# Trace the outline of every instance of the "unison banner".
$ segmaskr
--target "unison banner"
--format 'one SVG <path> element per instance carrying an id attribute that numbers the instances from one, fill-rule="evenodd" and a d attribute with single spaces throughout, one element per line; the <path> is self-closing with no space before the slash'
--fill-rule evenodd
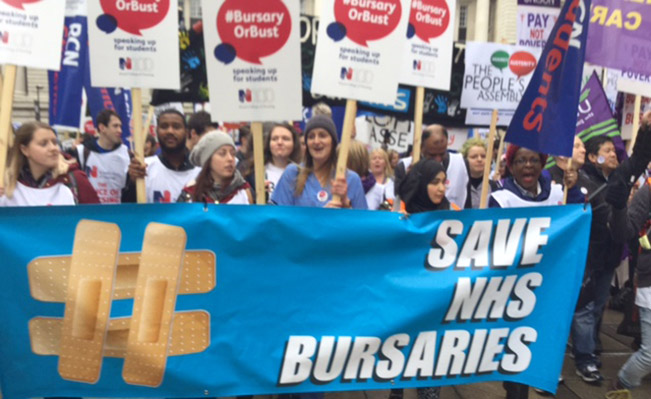
<path id="1" fill-rule="evenodd" d="M 381 212 L 282 207 L 227 206 L 196 204 L 138 205 L 0 209 L 0 243 L 4 275 L 0 282 L 0 317 L 0 388 L 6 398 L 52 396 L 189 397 L 417 387 L 509 380 L 555 392 L 585 264 L 591 212 L 579 206 L 482 210 L 444 211 L 408 216 Z"/>

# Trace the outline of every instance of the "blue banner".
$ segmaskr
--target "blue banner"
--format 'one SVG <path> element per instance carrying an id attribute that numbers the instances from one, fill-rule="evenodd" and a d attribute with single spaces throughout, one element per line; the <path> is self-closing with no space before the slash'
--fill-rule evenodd
<path id="1" fill-rule="evenodd" d="M 119 88 L 97 88 L 91 86 L 90 69 L 84 76 L 84 86 L 87 96 L 88 106 L 95 125 L 96 126 L 96 118 L 100 111 L 104 109 L 111 109 L 118 113 L 122 122 L 122 141 L 129 147 L 129 138 L 131 135 L 131 117 L 132 113 L 131 102 L 131 94 L 130 90 Z"/>
<path id="2" fill-rule="evenodd" d="M 567 0 L 547 41 L 533 76 L 507 130 L 505 141 L 539 152 L 571 157 L 576 124 L 589 20 L 590 0 Z"/>
<path id="3" fill-rule="evenodd" d="M 82 107 L 82 93 L 84 77 L 89 69 L 88 60 L 88 38 L 86 16 L 66 16 L 65 20 L 62 51 L 61 67 L 60 71 L 48 71 L 49 85 L 49 125 L 66 127 L 78 130 L 80 126 L 80 122 Z"/>
<path id="4" fill-rule="evenodd" d="M 98 206 L 0 209 L 0 251 L 3 255 L 3 277 L 0 281 L 0 318 L 0 387 L 5 398 L 54 396 L 131 397 L 200 397 L 421 387 L 510 380 L 555 392 L 585 264 L 591 213 L 580 206 L 504 209 L 433 212 L 406 217 L 393 213 L 330 209 L 189 204 Z M 180 283 L 170 273 L 177 273 L 181 262 Z M 119 251 L 120 259 L 105 258 Z M 185 248 L 185 257 L 172 256 Z"/>

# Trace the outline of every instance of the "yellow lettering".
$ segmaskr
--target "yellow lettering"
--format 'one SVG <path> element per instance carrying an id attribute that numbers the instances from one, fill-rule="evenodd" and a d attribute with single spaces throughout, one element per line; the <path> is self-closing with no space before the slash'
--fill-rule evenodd
<path id="1" fill-rule="evenodd" d="M 613 12 L 609 18 L 605 25 L 606 26 L 616 25 L 618 28 L 622 28 L 622 17 L 621 10 L 617 9 L 613 11 Z"/>
<path id="2" fill-rule="evenodd" d="M 593 23 L 598 20 L 598 24 L 603 25 L 604 25 L 607 16 L 608 10 L 608 8 L 604 6 L 595 6 L 593 9 L 593 14 L 592 18 L 590 22 Z"/>
<path id="3" fill-rule="evenodd" d="M 642 20 L 642 18 L 639 12 L 630 12 L 626 15 L 627 19 L 628 20 L 624 23 L 624 27 L 628 30 L 633 31 L 638 29 L 641 24 Z M 635 20 L 632 23 L 631 20 Z"/>

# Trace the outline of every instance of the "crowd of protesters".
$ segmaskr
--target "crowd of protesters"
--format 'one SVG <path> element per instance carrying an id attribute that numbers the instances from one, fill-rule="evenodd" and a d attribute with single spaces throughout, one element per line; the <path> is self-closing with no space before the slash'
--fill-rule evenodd
<path id="1" fill-rule="evenodd" d="M 643 377 L 651 372 L 651 245 L 630 246 L 631 238 L 644 238 L 651 229 L 651 179 L 645 179 L 651 155 L 651 113 L 645 114 L 630 158 L 618 160 L 613 139 L 606 136 L 597 136 L 584 143 L 576 136 L 572 158 L 555 157 L 550 168 L 547 155 L 513 145 L 494 157 L 502 161 L 502 168 L 493 167 L 487 190 L 483 190 L 487 150 L 485 141 L 477 137 L 467 139 L 459 153 L 448 150 L 448 132 L 443 125 L 430 125 L 423 129 L 420 161 L 414 163 L 411 155 L 379 148 L 371 149 L 354 139 L 349 147 L 346 177 L 335 178 L 338 150 L 339 133 L 328 111 L 318 109 L 300 134 L 293 125 L 285 123 L 265 123 L 264 152 L 265 189 L 268 203 L 273 205 L 386 210 L 401 208 L 407 214 L 432 211 L 480 208 L 482 190 L 488 192 L 488 207 L 530 207 L 571 203 L 590 203 L 593 214 L 585 273 L 571 328 L 571 346 L 577 374 L 587 383 L 599 384 L 602 380 L 599 335 L 602 315 L 609 298 L 614 271 L 625 253 L 637 253 L 637 303 L 642 328 L 638 351 L 625 363 L 615 379 L 612 394 L 624 394 L 639 385 Z M 202 110 L 188 118 L 178 110 L 168 109 L 157 115 L 156 136 L 148 136 L 144 163 L 133 155 L 122 141 L 122 124 L 116 112 L 105 110 L 96 117 L 97 133 L 63 153 L 53 128 L 40 122 L 25 123 L 16 130 L 0 195 L 0 206 L 36 206 L 136 202 L 136 180 L 145 179 L 146 202 L 193 202 L 223 204 L 253 204 L 255 184 L 251 132 L 245 125 L 238 130 L 239 145 Z M 528 386 L 506 382 L 506 398 L 513 399 L 528 398 Z M 440 388 L 418 389 L 418 398 L 437 398 Z M 297 395 L 304 398 L 322 398 L 322 393 Z M 402 398 L 402 390 L 392 390 L 391 398 Z M 640 186 L 633 196 L 630 189 Z"/>

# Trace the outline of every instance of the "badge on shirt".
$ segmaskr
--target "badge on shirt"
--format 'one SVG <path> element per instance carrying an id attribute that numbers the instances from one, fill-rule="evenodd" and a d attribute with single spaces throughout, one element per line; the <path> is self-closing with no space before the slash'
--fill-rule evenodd
<path id="1" fill-rule="evenodd" d="M 317 197 L 318 201 L 322 202 L 326 202 L 328 199 L 328 194 L 325 190 L 321 190 L 317 193 Z"/>

